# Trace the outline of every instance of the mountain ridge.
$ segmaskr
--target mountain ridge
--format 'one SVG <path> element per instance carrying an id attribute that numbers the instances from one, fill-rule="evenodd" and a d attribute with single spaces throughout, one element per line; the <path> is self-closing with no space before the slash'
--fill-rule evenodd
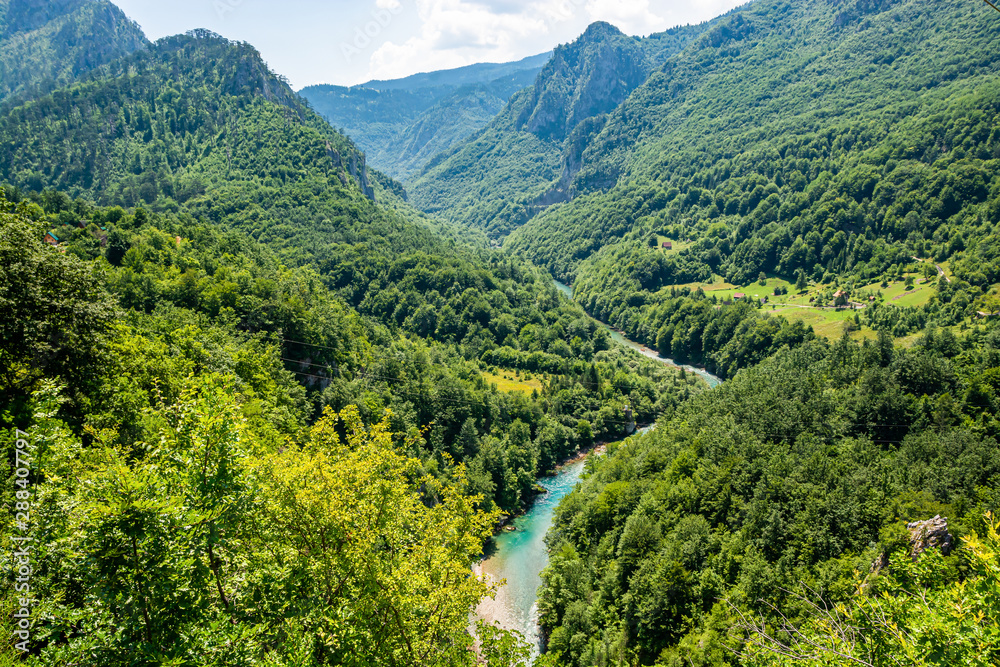
<path id="1" fill-rule="evenodd" d="M 504 77 L 518 71 L 540 69 L 550 59 L 552 52 L 548 51 L 543 53 L 504 63 L 478 63 L 450 69 L 419 73 L 393 80 L 371 80 L 353 87 L 363 87 L 381 91 L 394 90 L 410 90 L 443 86 L 458 86 L 490 82 Z"/>
<path id="2" fill-rule="evenodd" d="M 575 200 L 545 212 L 509 238 L 510 247 L 572 280 L 581 261 L 632 232 L 629 243 L 635 249 L 638 235 L 665 232 L 673 238 L 701 237 L 698 248 L 668 258 L 674 266 L 701 264 L 703 272 L 717 271 L 737 284 L 746 284 L 762 271 L 791 276 L 800 269 L 822 280 L 824 272 L 841 273 L 863 260 L 849 252 L 831 259 L 820 240 L 807 241 L 810 218 L 820 216 L 819 193 L 826 191 L 831 206 L 848 208 L 853 225 L 834 224 L 844 237 L 834 254 L 849 250 L 847 240 L 870 228 L 880 250 L 865 250 L 863 261 L 903 254 L 925 256 L 925 242 L 939 249 L 932 253 L 942 261 L 952 253 L 941 244 L 950 217 L 969 205 L 967 216 L 983 201 L 980 195 L 961 201 L 944 192 L 945 207 L 930 203 L 942 199 L 939 186 L 928 185 L 945 177 L 950 159 L 966 164 L 978 174 L 991 158 L 991 133 L 978 131 L 971 110 L 962 109 L 953 122 L 978 156 L 965 158 L 950 149 L 947 132 L 932 119 L 967 95 L 979 95 L 991 109 L 989 75 L 1000 56 L 986 38 L 995 28 L 973 8 L 953 7 L 939 17 L 924 13 L 905 2 L 851 3 L 838 7 L 822 5 L 804 15 L 783 2 L 756 3 L 729 18 L 654 75 L 634 93 L 584 149 L 581 168 L 572 181 Z M 902 170 L 880 187 L 880 175 L 861 176 L 902 162 L 910 172 L 926 170 L 927 203 L 893 206 L 888 181 L 913 179 Z M 802 242 L 811 246 L 809 264 L 789 248 Z M 921 246 L 904 250 L 899 242 L 917 231 Z M 711 225 L 724 225 L 731 233 L 706 239 Z M 896 260 L 876 259 L 872 272 L 891 266 Z M 903 141 L 919 145 L 919 155 L 908 152 Z M 820 231 L 830 223 L 816 219 Z M 623 210 L 622 201 L 637 202 Z M 911 223 L 901 222 L 912 211 Z"/>
<path id="3" fill-rule="evenodd" d="M 132 21 L 115 5 L 105 0 L 61 0 L 55 3 L 44 0 L 8 0 L 0 5 L 0 103 L 7 105 L 40 96 L 69 83 L 99 67 L 147 47 L 149 43 L 139 26 Z"/>
<path id="4" fill-rule="evenodd" d="M 607 113 L 614 110 L 651 71 L 708 28 L 706 24 L 679 27 L 644 38 L 628 37 L 609 23 L 597 22 L 575 41 L 558 47 L 532 86 L 513 96 L 507 106 L 487 127 L 446 154 L 437 155 L 407 186 L 412 202 L 419 208 L 483 229 L 495 239 L 502 238 L 545 207 L 568 197 L 562 172 L 578 163 L 581 148 L 602 126 Z"/>
<path id="5" fill-rule="evenodd" d="M 502 108 L 512 95 L 532 82 L 547 54 L 540 54 L 511 63 L 473 65 L 455 69 L 419 74 L 393 81 L 374 81 L 352 87 L 321 85 L 304 87 L 299 92 L 317 112 L 354 139 L 364 149 L 372 164 L 393 177 L 404 180 L 421 169 L 431 157 L 450 148 L 487 124 Z"/>

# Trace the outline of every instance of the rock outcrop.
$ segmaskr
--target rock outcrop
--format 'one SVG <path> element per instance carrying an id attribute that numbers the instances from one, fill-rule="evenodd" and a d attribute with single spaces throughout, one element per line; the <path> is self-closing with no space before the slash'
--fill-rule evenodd
<path id="1" fill-rule="evenodd" d="M 944 555 L 950 554 L 954 541 L 948 530 L 947 519 L 936 515 L 934 518 L 924 521 L 911 522 L 907 526 L 910 538 L 910 556 L 916 561 L 922 553 L 931 548 L 939 548 Z"/>
<path id="2" fill-rule="evenodd" d="M 907 529 L 909 536 L 909 542 L 908 553 L 915 562 L 927 549 L 938 548 L 945 555 L 949 554 L 954 544 L 954 539 L 948 531 L 947 519 L 938 515 L 930 519 L 923 521 L 918 521 L 907 524 Z M 872 563 L 871 572 L 876 573 L 889 565 L 889 552 L 884 552 Z"/>
<path id="3" fill-rule="evenodd" d="M 517 129 L 529 132 L 543 139 L 562 142 L 583 120 L 612 111 L 637 87 L 646 79 L 650 68 L 639 40 L 627 36 L 609 23 L 598 22 L 591 25 L 580 38 L 571 44 L 557 47 L 552 58 L 541 71 L 532 89 L 532 100 L 523 109 L 516 123 Z"/>

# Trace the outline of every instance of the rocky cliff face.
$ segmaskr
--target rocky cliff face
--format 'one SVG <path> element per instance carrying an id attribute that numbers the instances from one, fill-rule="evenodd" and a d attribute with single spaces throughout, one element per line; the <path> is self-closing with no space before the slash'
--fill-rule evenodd
<path id="1" fill-rule="evenodd" d="M 925 552 L 930 549 L 940 549 L 944 555 L 949 555 L 954 545 L 954 540 L 948 530 L 947 519 L 938 515 L 930 519 L 908 523 L 906 528 L 909 536 L 908 554 L 915 561 Z M 889 552 L 884 552 L 872 563 L 871 572 L 877 572 L 889 566 Z"/>
<path id="2" fill-rule="evenodd" d="M 586 168 L 586 148 L 603 129 L 605 123 L 654 72 L 709 29 L 709 24 L 680 27 L 643 38 L 629 37 L 608 23 L 597 22 L 574 42 L 558 47 L 535 79 L 534 85 L 514 95 L 504 109 L 485 128 L 447 152 L 433 157 L 408 185 L 411 201 L 422 210 L 436 213 L 454 221 L 484 229 L 492 238 L 500 239 L 550 205 L 571 199 L 575 175 Z"/>
<path id="3" fill-rule="evenodd" d="M 139 26 L 128 19 L 118 7 L 104 0 L 0 0 L 0 100 L 16 96 L 20 101 L 41 96 L 60 86 L 66 85 L 95 69 L 146 47 L 148 43 Z"/>
<path id="4" fill-rule="evenodd" d="M 562 175 L 554 186 L 532 202 L 531 215 L 553 204 L 569 200 L 572 195 L 572 181 L 583 165 L 583 154 L 589 143 L 602 129 L 609 113 L 621 105 L 633 90 L 645 81 L 655 60 L 643 49 L 641 40 L 626 36 L 610 24 L 599 22 L 592 25 L 576 42 L 556 49 L 552 59 L 539 75 L 532 90 L 532 99 L 522 110 L 515 125 L 518 130 L 529 132 L 544 140 L 563 143 Z"/>
<path id="5" fill-rule="evenodd" d="M 552 58 L 539 75 L 533 88 L 531 101 L 522 111 L 515 124 L 516 129 L 529 132 L 543 139 L 559 141 L 565 140 L 576 126 L 588 119 L 615 109 L 648 76 L 648 65 L 645 53 L 636 39 L 627 36 L 608 23 L 599 22 L 591 25 L 577 41 L 557 48 Z"/>
<path id="6" fill-rule="evenodd" d="M 953 545 L 953 539 L 948 530 L 947 519 L 936 515 L 933 519 L 909 523 L 907 527 L 910 537 L 910 555 L 915 561 L 924 552 L 929 549 L 938 548 L 946 555 L 950 552 Z"/>

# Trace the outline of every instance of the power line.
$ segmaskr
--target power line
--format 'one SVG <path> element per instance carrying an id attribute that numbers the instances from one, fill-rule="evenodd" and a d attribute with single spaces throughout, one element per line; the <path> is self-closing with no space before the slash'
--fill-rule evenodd
<path id="1" fill-rule="evenodd" d="M 792 425 L 835 426 L 846 428 L 864 428 L 868 429 L 885 428 L 912 428 L 914 424 L 892 424 L 829 422 L 807 422 L 801 421 L 792 423 Z M 803 435 L 826 440 L 852 437 L 851 434 L 823 434 L 815 432 L 809 432 L 791 435 L 785 434 L 761 432 L 750 430 L 750 434 L 764 439 L 793 440 Z M 454 399 L 440 396 L 436 396 L 431 399 L 457 404 L 488 408 L 491 406 L 484 402 L 465 399 Z M 428 396 L 402 391 L 394 391 L 393 395 L 402 398 L 415 398 L 424 399 Z M 329 381 L 333 378 L 296 371 L 288 371 L 294 374 L 320 380 Z M 902 444 L 903 440 L 895 440 L 876 438 L 868 438 L 872 443 L 883 444 Z M 634 422 L 615 420 L 603 420 L 606 424 L 627 425 Z M 360 379 L 367 377 L 376 377 L 363 375 Z M 744 424 L 752 428 L 753 424 Z"/>
<path id="2" fill-rule="evenodd" d="M 996 5 L 990 0 L 984 0 L 984 2 L 997 11 L 1000 12 L 1000 8 Z"/>
<path id="3" fill-rule="evenodd" d="M 313 364 L 306 362 L 280 357 L 280 359 L 289 363 L 298 363 L 304 365 L 335 369 L 338 373 L 343 371 L 337 364 Z M 287 339 L 281 339 L 282 342 L 335 351 L 339 351 L 337 348 Z M 604 383 L 595 383 L 576 378 L 575 382 L 584 386 L 599 388 L 605 386 Z M 409 381 L 409 379 L 403 378 L 394 378 L 366 373 L 363 370 L 362 373 L 371 377 L 376 377 L 389 381 Z M 664 364 L 664 365 L 679 370 L 684 370 L 686 374 L 696 373 L 696 369 L 690 370 L 687 368 L 674 363 Z M 534 372 L 557 377 L 569 377 L 572 375 L 568 372 L 556 373 L 541 371 L 532 371 Z M 442 364 L 436 364 L 443 368 L 448 368 Z M 642 357 L 647 358 L 646 356 L 639 353 Z"/>
<path id="4" fill-rule="evenodd" d="M 431 398 L 434 400 L 471 406 L 476 406 L 488 409 L 490 405 L 482 401 L 475 401 L 467 399 L 456 399 L 439 396 L 429 397 L 425 395 L 421 395 L 411 392 L 392 390 L 393 397 L 424 399 Z M 316 375 L 292 370 L 287 372 L 300 376 L 317 379 L 323 381 L 329 381 L 333 379 L 329 377 Z M 636 422 L 613 420 L 604 420 L 604 423 L 612 424 L 625 425 Z M 358 379 L 365 379 L 368 377 L 376 377 L 362 375 Z"/>

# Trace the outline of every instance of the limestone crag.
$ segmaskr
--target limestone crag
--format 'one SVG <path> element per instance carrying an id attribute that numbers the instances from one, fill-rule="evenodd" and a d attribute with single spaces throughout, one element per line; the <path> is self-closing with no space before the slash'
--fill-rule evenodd
<path id="1" fill-rule="evenodd" d="M 912 522 L 907 524 L 907 529 L 909 536 L 909 554 L 915 562 L 926 550 L 933 548 L 939 548 L 944 555 L 949 554 L 954 544 L 954 540 L 948 531 L 947 518 L 943 518 L 938 515 L 928 520 Z M 881 555 L 872 563 L 871 572 L 876 573 L 889 566 L 889 551 L 883 551 Z"/>
<path id="2" fill-rule="evenodd" d="M 938 515 L 931 519 L 909 523 L 907 527 L 910 537 L 910 556 L 916 561 L 922 553 L 931 548 L 939 548 L 944 555 L 950 554 L 954 541 L 948 530 L 947 519 Z"/>

